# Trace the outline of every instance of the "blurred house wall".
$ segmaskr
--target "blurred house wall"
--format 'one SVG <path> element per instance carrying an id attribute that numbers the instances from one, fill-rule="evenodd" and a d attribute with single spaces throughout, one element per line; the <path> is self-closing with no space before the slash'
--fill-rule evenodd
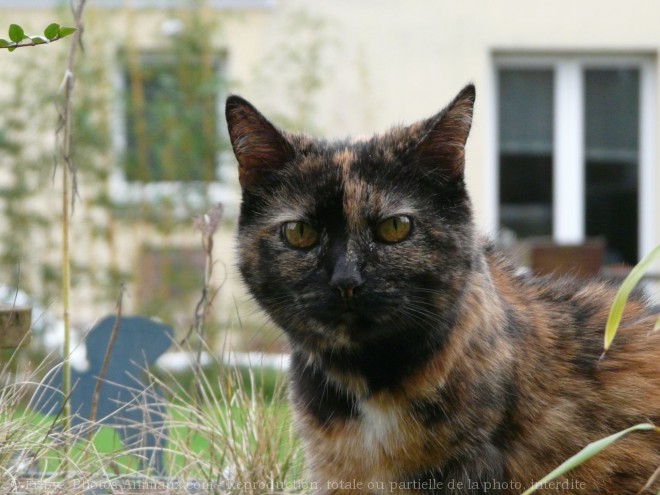
<path id="1" fill-rule="evenodd" d="M 646 117 L 640 132 L 646 140 L 642 216 L 640 223 L 640 253 L 660 243 L 660 165 L 657 150 L 660 128 L 657 124 L 659 84 L 657 54 L 660 47 L 660 3 L 643 0 L 620 1 L 600 0 L 537 2 L 502 0 L 491 2 L 476 0 L 334 0 L 326 3 L 303 0 L 252 1 L 248 2 L 211 2 L 206 14 L 216 19 L 219 27 L 212 37 L 214 45 L 227 55 L 223 66 L 230 83 L 229 90 L 243 95 L 280 124 L 329 137 L 372 134 L 394 124 L 409 123 L 437 112 L 469 81 L 477 85 L 477 102 L 472 133 L 468 145 L 467 177 L 479 227 L 493 235 L 498 231 L 497 76 L 498 61 L 508 57 L 578 59 L 595 55 L 607 58 L 632 57 L 644 61 L 644 83 L 648 93 L 643 100 Z M 143 49 L 156 48 L 164 42 L 168 24 L 177 13 L 156 7 L 159 2 L 138 2 L 152 7 L 131 9 L 117 0 L 118 7 L 97 7 L 92 0 L 88 7 L 87 40 L 95 29 L 107 33 L 87 43 L 86 57 L 103 57 L 108 65 L 119 64 L 118 53 L 129 45 Z M 98 265 L 113 263 L 130 277 L 127 305 L 128 311 L 138 306 L 140 254 L 145 245 L 198 246 L 200 236 L 190 227 L 179 227 L 165 234 L 141 221 L 128 226 L 117 220 L 113 226 L 113 249 L 85 238 L 83 225 L 77 230 L 74 257 Z M 257 333 L 263 326 L 241 290 L 233 254 L 234 230 L 230 221 L 216 236 L 216 258 L 221 261 L 214 282 L 224 284 L 216 308 L 219 320 L 230 326 L 252 325 Z M 51 2 L 1 0 L 0 16 L 6 23 L 17 22 L 34 34 L 50 22 L 67 16 L 45 7 Z M 78 284 L 73 299 L 79 305 L 73 313 L 84 325 L 112 310 L 114 301 L 93 296 L 88 284 Z M 239 194 L 233 162 L 229 158 L 221 168 L 224 184 L 214 195 L 225 203 L 228 219 L 236 217 Z M 7 73 L 20 58 L 67 50 L 66 40 L 50 46 L 0 53 L 1 73 Z M 37 200 L 45 211 L 58 211 L 58 181 Z M 27 256 L 49 256 L 56 264 L 58 246 L 55 241 Z M 120 173 L 113 173 L 109 188 L 118 195 L 127 186 Z M 85 209 L 85 187 L 92 187 L 81 178 L 81 209 Z M 320 79 L 306 88 L 306 71 Z M 62 66 L 49 73 L 50 78 L 61 79 Z M 99 222 L 106 224 L 112 220 L 99 211 Z M 118 167 L 117 161 L 108 156 L 108 167 Z M 186 318 L 173 322 L 185 328 Z M 196 294 L 189 300 L 191 314 Z"/>

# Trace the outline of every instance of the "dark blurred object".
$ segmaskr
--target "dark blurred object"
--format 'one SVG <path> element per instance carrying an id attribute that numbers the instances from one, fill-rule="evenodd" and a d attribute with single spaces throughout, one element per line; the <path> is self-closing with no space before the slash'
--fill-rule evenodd
<path id="1" fill-rule="evenodd" d="M 161 391 L 145 382 L 145 370 L 155 362 L 171 345 L 173 337 L 173 328 L 145 317 L 120 317 L 116 339 L 112 345 L 99 393 L 94 428 L 104 424 L 117 429 L 126 448 L 138 453 L 144 465 L 161 474 L 163 467 L 162 453 L 166 436 L 164 425 L 165 413 L 165 403 Z M 99 322 L 89 333 L 85 341 L 89 365 L 87 370 L 81 372 L 73 369 L 71 375 L 72 391 L 70 397 L 73 427 L 89 423 L 97 380 L 102 370 L 105 353 L 110 343 L 116 316 L 108 316 Z M 30 406 L 36 411 L 49 415 L 57 415 L 62 409 L 62 369 L 60 365 L 40 383 Z"/>
<path id="2" fill-rule="evenodd" d="M 530 268 L 535 275 L 553 275 L 558 276 L 571 275 L 583 278 L 588 278 L 596 276 L 602 268 L 605 254 L 605 241 L 601 238 L 591 238 L 578 245 L 559 245 L 549 241 L 533 241 L 530 246 Z"/>

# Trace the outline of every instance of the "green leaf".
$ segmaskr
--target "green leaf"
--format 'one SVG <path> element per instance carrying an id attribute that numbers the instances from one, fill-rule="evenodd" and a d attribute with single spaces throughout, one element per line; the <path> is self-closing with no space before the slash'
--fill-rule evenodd
<path id="1" fill-rule="evenodd" d="M 658 430 L 653 424 L 643 423 L 631 427 L 619 432 L 589 444 L 576 454 L 564 462 L 554 470 L 525 491 L 522 495 L 529 495 L 535 492 L 545 484 L 573 469 L 582 464 L 620 438 L 629 433 L 635 431 L 645 431 Z"/>
<path id="2" fill-rule="evenodd" d="M 36 45 L 49 43 L 49 41 L 46 37 L 42 36 L 30 36 L 29 39 Z"/>
<path id="3" fill-rule="evenodd" d="M 14 45 L 10 47 L 8 47 L 8 51 L 11 52 L 13 52 L 17 47 L 18 46 Z"/>
<path id="4" fill-rule="evenodd" d="M 4 39 L 0 39 L 0 48 L 6 48 L 10 46 L 11 46 L 12 43 Z"/>
<path id="5" fill-rule="evenodd" d="M 76 28 L 68 27 L 60 27 L 59 32 L 59 38 L 63 38 L 72 34 L 77 30 Z"/>
<path id="6" fill-rule="evenodd" d="M 631 292 L 654 262 L 656 258 L 660 258 L 660 246 L 658 246 L 653 250 L 633 268 L 621 285 L 616 295 L 613 303 L 611 307 L 606 326 L 604 342 L 604 350 L 608 350 L 615 336 L 623 314 L 624 307 Z"/>
<path id="7" fill-rule="evenodd" d="M 660 317 L 659 317 L 656 322 L 653 330 L 656 331 L 660 330 Z"/>
<path id="8" fill-rule="evenodd" d="M 13 42 L 18 43 L 24 39 L 25 35 L 24 31 L 22 27 L 16 24 L 11 24 L 9 28 L 9 37 Z"/>
<path id="9" fill-rule="evenodd" d="M 59 35 L 60 30 L 61 26 L 56 23 L 52 23 L 46 27 L 43 34 L 48 40 L 52 40 L 58 37 Z"/>

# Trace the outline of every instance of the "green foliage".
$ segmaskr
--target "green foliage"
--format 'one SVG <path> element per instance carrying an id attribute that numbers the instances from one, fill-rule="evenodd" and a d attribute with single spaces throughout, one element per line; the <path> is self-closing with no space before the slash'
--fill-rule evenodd
<path id="1" fill-rule="evenodd" d="M 26 35 L 24 30 L 19 24 L 12 24 L 9 26 L 8 33 L 9 40 L 4 39 L 0 39 L 0 48 L 6 48 L 9 52 L 13 51 L 17 48 L 47 44 L 69 36 L 75 32 L 76 28 L 60 26 L 58 23 L 50 23 L 44 30 L 43 35 Z"/>
<path id="2" fill-rule="evenodd" d="M 88 493 L 90 489 L 71 486 L 71 471 L 66 472 L 68 466 L 75 466 L 75 478 L 91 483 L 120 483 L 131 481 L 147 485 L 170 480 L 185 484 L 187 480 L 216 487 L 211 493 L 259 495 L 265 493 L 265 489 L 242 490 L 240 483 L 266 482 L 284 486 L 291 485 L 302 478 L 302 448 L 291 427 L 290 412 L 286 404 L 285 378 L 281 373 L 267 372 L 268 378 L 251 369 L 238 370 L 213 363 L 208 373 L 193 372 L 192 376 L 180 382 L 180 375 L 159 377 L 146 370 L 150 387 L 164 390 L 165 400 L 159 397 L 158 414 L 164 411 L 163 424 L 142 423 L 130 425 L 139 428 L 142 434 L 161 434 L 161 426 L 167 430 L 168 436 L 164 451 L 164 473 L 154 473 L 140 465 L 138 461 L 143 454 L 139 447 L 129 450 L 123 445 L 115 431 L 98 423 L 81 425 L 67 432 L 62 429 L 63 416 L 44 416 L 30 411 L 27 405 L 34 390 L 34 383 L 51 368 L 52 363 L 43 362 L 34 370 L 19 369 L 25 382 L 17 382 L 15 378 L 0 382 L 0 439 L 0 493 L 16 493 L 16 481 L 25 475 L 21 466 L 30 463 L 34 479 L 46 481 L 39 489 L 36 483 L 32 492 L 44 495 L 66 493 L 76 495 Z M 149 408 L 140 397 L 130 407 Z M 202 399 L 199 403 L 193 394 L 198 389 Z M 62 447 L 65 442 L 73 447 L 66 452 Z"/>
<path id="3" fill-rule="evenodd" d="M 60 79 L 43 77 L 43 73 L 56 73 L 64 64 L 65 50 L 35 51 L 33 57 L 19 57 L 13 61 L 3 80 L 10 90 L 0 95 L 0 103 L 5 111 L 0 116 L 0 165 L 8 177 L 0 186 L 0 216 L 6 227 L 0 230 L 0 284 L 20 288 L 46 306 L 61 292 L 61 270 L 53 253 L 44 247 L 58 244 L 59 198 L 47 193 L 53 189 L 52 176 L 53 151 L 48 146 L 56 128 L 57 114 L 55 103 Z M 107 109 L 111 108 L 113 95 L 110 80 L 110 69 L 102 51 L 108 46 L 98 42 L 100 36 L 106 36 L 96 30 L 88 30 L 88 56 L 79 58 L 76 66 L 77 88 L 72 111 L 74 116 L 72 128 L 75 141 L 72 152 L 84 190 L 84 207 L 78 210 L 73 230 L 76 242 L 84 242 L 94 246 L 89 256 L 78 256 L 73 262 L 73 286 L 83 284 L 92 288 L 91 295 L 94 300 L 107 301 L 114 298 L 119 279 L 126 277 L 114 263 L 97 264 L 93 253 L 99 250 L 115 250 L 112 229 L 112 202 L 107 193 L 107 181 L 111 172 L 112 136 Z M 45 35 L 58 36 L 62 26 L 54 23 L 46 28 Z"/>
<path id="4" fill-rule="evenodd" d="M 643 423 L 631 427 L 589 444 L 576 454 L 564 462 L 554 470 L 525 491 L 522 495 L 529 495 L 535 492 L 544 485 L 584 463 L 622 437 L 634 431 L 658 431 L 654 424 Z"/>
<path id="5" fill-rule="evenodd" d="M 628 275 L 620 287 L 617 293 L 614 301 L 611 307 L 606 326 L 604 341 L 604 350 L 608 350 L 615 336 L 622 318 L 625 305 L 632 291 L 656 260 L 660 258 L 660 246 L 658 246 L 639 262 Z M 656 322 L 655 329 L 657 330 L 660 324 L 660 319 Z"/>
<path id="6" fill-rule="evenodd" d="M 76 28 L 68 27 L 60 27 L 58 35 L 55 39 L 60 39 L 68 36 L 72 34 L 76 31 Z"/>
<path id="7" fill-rule="evenodd" d="M 176 36 L 164 39 L 158 55 L 165 59 L 168 70 L 157 75 L 160 86 L 166 88 L 155 99 L 157 112 L 149 118 L 158 122 L 143 134 L 129 133 L 136 138 L 134 149 L 147 149 L 147 162 L 134 160 L 130 146 L 126 157 L 119 157 L 112 137 L 120 130 L 112 124 L 118 96 L 115 77 L 117 64 L 127 70 L 126 93 L 131 99 L 126 106 L 129 127 L 140 120 L 131 90 L 132 79 L 146 74 L 151 68 L 139 66 L 134 72 L 130 63 L 131 54 L 139 54 L 130 42 L 124 56 L 117 59 L 117 46 L 107 25 L 91 11 L 87 20 L 85 56 L 79 57 L 76 64 L 76 97 L 73 102 L 73 161 L 76 165 L 83 204 L 76 207 L 76 222 L 71 226 L 75 243 L 91 247 L 85 252 L 77 251 L 72 274 L 74 287 L 91 287 L 85 296 L 99 302 L 113 299 L 119 281 L 130 277 L 123 269 L 130 267 L 117 243 L 123 231 L 152 228 L 165 238 L 155 242 L 167 243 L 167 236 L 191 225 L 190 218 L 210 204 L 206 184 L 216 180 L 217 158 L 227 145 L 218 128 L 217 109 L 219 95 L 224 93 L 225 78 L 219 69 L 223 53 L 213 51 L 210 35 L 219 29 L 197 8 L 172 13 L 181 18 L 183 28 Z M 58 198 L 47 193 L 52 187 L 52 149 L 48 148 L 56 123 L 55 101 L 60 78 L 43 78 L 43 73 L 56 73 L 64 64 L 64 50 L 38 51 L 33 58 L 16 58 L 2 80 L 11 89 L 0 95 L 0 165 L 9 178 L 0 185 L 0 215 L 5 225 L 0 234 L 0 284 L 23 289 L 43 304 L 50 302 L 59 292 L 61 273 L 56 264 L 57 260 L 46 246 L 59 244 L 56 226 L 60 220 Z M 197 181 L 185 184 L 180 194 L 129 200 L 120 204 L 110 193 L 110 175 L 126 162 L 136 165 L 126 169 L 126 177 L 147 183 L 160 180 Z M 71 34 L 71 29 L 52 22 L 44 30 L 43 37 L 48 43 Z M 189 315 L 188 298 L 183 298 L 179 305 L 157 305 Z M 149 168 L 155 159 L 158 163 L 159 173 L 150 173 Z M 9 38 L 0 43 L 13 48 L 16 42 Z M 186 284 L 192 297 L 200 287 Z M 140 247 L 137 241 L 128 256 L 133 257 Z M 14 40 L 20 35 L 18 26 L 11 29 Z M 178 281 L 174 278 L 162 282 L 172 287 Z M 100 252 L 104 261 L 98 262 Z"/>
<path id="8" fill-rule="evenodd" d="M 44 32 L 44 36 L 49 40 L 54 40 L 59 34 L 60 29 L 60 25 L 56 23 L 51 24 L 45 28 Z"/>
<path id="9" fill-rule="evenodd" d="M 221 393 L 223 384 L 216 378 L 231 373 L 234 387 L 241 387 L 248 395 L 257 394 L 268 402 L 281 400 L 282 388 L 286 386 L 286 376 L 284 372 L 269 368 L 265 368 L 257 370 L 243 366 L 230 367 L 213 360 L 210 364 L 203 366 L 200 370 L 192 369 L 167 374 L 154 370 L 154 375 L 169 389 L 177 394 L 169 399 L 176 401 L 184 402 L 189 399 L 184 395 L 184 391 L 192 391 L 201 382 L 208 383 L 208 392 L 216 396 Z"/>
<path id="10" fill-rule="evenodd" d="M 22 27 L 16 24 L 11 24 L 8 31 L 9 37 L 14 43 L 18 43 L 22 41 L 25 37 L 24 31 Z"/>
<path id="11" fill-rule="evenodd" d="M 32 199 L 38 191 L 50 187 L 51 173 L 43 163 L 52 163 L 52 158 L 47 151 L 30 145 L 36 138 L 50 133 L 55 117 L 52 95 L 56 90 L 56 82 L 42 77 L 43 57 L 46 53 L 39 53 L 33 58 L 18 58 L 4 76 L 4 81 L 11 90 L 0 95 L 0 101 L 3 111 L 0 115 L 0 165 L 7 176 L 0 185 L 0 214 L 3 224 L 0 234 L 0 284 L 18 288 L 34 295 L 33 288 L 46 289 L 44 285 L 28 274 L 33 266 L 38 269 L 51 262 L 40 258 L 37 252 L 30 248 L 38 238 L 49 242 L 51 231 L 48 214 L 38 207 Z"/>
<path id="12" fill-rule="evenodd" d="M 154 380 L 178 399 L 170 402 L 169 411 L 173 421 L 168 424 L 170 453 L 168 467 L 180 474 L 179 478 L 213 480 L 219 484 L 218 493 L 256 495 L 267 492 L 263 487 L 246 488 L 258 482 L 265 482 L 284 487 L 302 478 L 302 452 L 300 443 L 295 437 L 291 424 L 289 411 L 285 402 L 285 382 L 281 374 L 275 376 L 275 383 L 268 396 L 264 394 L 257 371 L 250 369 L 240 372 L 236 369 L 219 367 L 211 376 L 196 370 L 191 387 L 179 382 L 169 387 L 166 383 Z"/>
<path id="13" fill-rule="evenodd" d="M 128 180 L 137 182 L 172 181 L 216 181 L 217 155 L 228 145 L 219 135 L 219 125 L 217 117 L 218 95 L 223 92 L 225 81 L 221 73 L 222 53 L 214 52 L 211 36 L 215 28 L 210 21 L 204 18 L 202 9 L 191 9 L 189 13 L 181 14 L 182 29 L 167 40 L 165 46 L 157 51 L 139 52 L 129 44 L 125 55 L 127 95 L 127 131 L 126 176 Z"/>

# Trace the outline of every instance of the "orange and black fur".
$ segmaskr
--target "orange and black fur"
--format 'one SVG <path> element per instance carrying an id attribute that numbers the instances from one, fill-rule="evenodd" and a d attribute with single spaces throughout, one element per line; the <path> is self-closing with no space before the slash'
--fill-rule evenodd
<path id="1" fill-rule="evenodd" d="M 322 493 L 520 493 L 589 443 L 638 423 L 658 421 L 660 414 L 660 334 L 652 331 L 657 314 L 640 298 L 630 301 L 612 349 L 601 360 L 604 325 L 615 290 L 606 283 L 522 276 L 475 231 L 464 181 L 464 147 L 470 129 L 475 91 L 468 85 L 444 110 L 432 118 L 362 141 L 326 142 L 279 131 L 245 100 L 235 96 L 228 98 L 226 112 L 231 140 L 238 163 L 243 196 L 239 226 L 240 272 L 256 300 L 287 334 L 292 350 L 290 395 L 300 434 L 305 444 L 311 480 Z M 630 435 L 544 489 L 542 493 L 636 494 L 660 465 L 660 434 L 644 432 Z"/>

